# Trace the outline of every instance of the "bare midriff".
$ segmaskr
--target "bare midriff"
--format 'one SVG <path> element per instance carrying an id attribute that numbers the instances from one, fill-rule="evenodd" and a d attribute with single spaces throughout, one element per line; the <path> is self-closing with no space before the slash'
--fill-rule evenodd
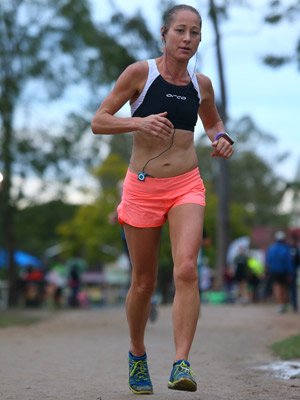
<path id="1" fill-rule="evenodd" d="M 140 132 L 135 132 L 133 136 L 133 148 L 129 168 L 132 172 L 137 173 L 143 170 L 148 174 L 157 178 L 165 178 L 180 175 L 192 170 L 199 165 L 194 145 L 194 132 L 177 129 L 176 128 L 173 139 L 171 135 L 167 140 L 163 141 L 155 138 L 153 135 Z M 167 150 L 162 154 L 161 154 L 164 150 Z"/>

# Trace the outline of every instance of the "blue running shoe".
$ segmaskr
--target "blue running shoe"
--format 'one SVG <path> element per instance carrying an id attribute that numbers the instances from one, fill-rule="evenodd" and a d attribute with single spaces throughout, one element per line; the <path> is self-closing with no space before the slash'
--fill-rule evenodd
<path id="1" fill-rule="evenodd" d="M 146 354 L 138 357 L 129 352 L 129 386 L 131 391 L 136 394 L 153 394 L 153 388 L 149 373 L 147 362 L 147 358 Z"/>
<path id="2" fill-rule="evenodd" d="M 193 392 L 197 390 L 197 384 L 193 376 L 193 372 L 191 370 L 189 361 L 183 360 L 178 360 L 173 366 L 168 384 L 169 389 L 185 391 L 189 391 Z"/>

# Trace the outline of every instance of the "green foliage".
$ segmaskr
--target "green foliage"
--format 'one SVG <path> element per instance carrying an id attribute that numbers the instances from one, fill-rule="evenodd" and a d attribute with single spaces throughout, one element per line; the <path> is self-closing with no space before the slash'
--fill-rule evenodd
<path id="1" fill-rule="evenodd" d="M 13 182 L 11 178 L 12 170 L 21 172 L 22 183 L 19 188 L 18 202 L 24 195 L 22 188 L 28 175 L 34 173 L 41 178 L 46 174 L 51 175 L 55 174 L 58 182 L 65 183 L 73 174 L 73 166 L 87 168 L 100 164 L 99 158 L 103 137 L 92 138 L 89 125 L 94 111 L 100 100 L 99 91 L 107 88 L 126 67 L 137 59 L 140 53 L 151 55 L 157 54 L 158 44 L 140 13 L 128 18 L 118 12 L 106 22 L 99 24 L 94 21 L 89 0 L 55 0 L 23 2 L 13 1 L 0 3 L 0 169 L 6 177 L 3 199 L 4 209 L 7 202 L 12 200 L 11 191 Z M 91 103 L 85 105 L 90 108 L 79 115 L 71 114 L 67 119 L 65 127 L 55 126 L 55 135 L 51 127 L 39 129 L 33 132 L 25 128 L 16 133 L 14 116 L 17 105 L 25 101 L 29 107 L 32 100 L 22 97 L 26 88 L 34 83 L 38 86 L 38 96 L 46 100 L 62 97 L 65 89 L 75 84 L 80 84 L 84 87 L 89 86 L 92 90 Z M 95 86 L 98 93 L 95 97 Z"/>
<path id="2" fill-rule="evenodd" d="M 28 315 L 26 314 L 14 311 L 6 311 L 4 312 L 0 312 L 0 328 L 4 328 L 14 326 L 26 326 L 31 325 L 38 322 L 43 318 L 41 317 Z"/>
<path id="3" fill-rule="evenodd" d="M 121 232 L 119 224 L 112 222 L 110 216 L 116 212 L 116 207 L 120 199 L 120 193 L 119 182 L 124 178 L 127 167 L 127 165 L 118 154 L 111 153 L 99 167 L 92 172 L 98 179 L 102 189 L 98 199 L 92 204 L 80 207 L 74 217 L 58 227 L 58 231 L 61 237 L 65 257 L 76 256 L 80 256 L 84 258 L 91 264 L 98 264 L 115 259 L 117 255 L 121 253 L 122 249 Z"/>
<path id="4" fill-rule="evenodd" d="M 288 360 L 299 359 L 300 357 L 300 334 L 298 334 L 281 341 L 273 343 L 271 347 L 274 353 L 282 359 L 284 360 Z"/>
<path id="5" fill-rule="evenodd" d="M 111 21 L 113 27 L 117 29 L 117 34 L 126 39 L 125 39 L 130 48 L 134 49 L 134 54 L 137 55 L 137 51 L 143 53 L 146 48 L 150 57 L 156 56 L 159 52 L 159 45 L 157 41 L 150 30 L 144 17 L 138 10 L 136 14 L 130 17 L 126 17 L 119 12 L 116 13 L 112 16 Z"/>
<path id="6" fill-rule="evenodd" d="M 268 8 L 264 20 L 267 23 L 275 27 L 282 23 L 286 21 L 291 25 L 291 27 L 295 24 L 299 24 L 300 14 L 300 0 L 295 0 L 291 2 L 275 1 L 271 0 L 268 4 Z M 266 55 L 263 59 L 264 63 L 272 67 L 279 67 L 291 62 L 295 62 L 300 70 L 300 39 L 299 35 L 295 42 L 294 51 L 290 54 L 270 54 Z"/>
<path id="7" fill-rule="evenodd" d="M 173 263 L 171 255 L 171 247 L 169 235 L 168 223 L 167 223 L 162 227 L 161 240 L 160 254 L 159 263 L 159 267 L 167 271 L 172 271 L 173 269 Z"/>
<path id="8" fill-rule="evenodd" d="M 289 62 L 292 60 L 292 57 L 288 56 L 284 56 L 268 55 L 263 58 L 263 62 L 271 67 L 280 67 Z"/>
<path id="9" fill-rule="evenodd" d="M 132 135 L 128 134 L 123 134 L 121 135 L 112 135 L 110 142 L 110 152 L 113 153 L 118 154 L 122 159 L 124 161 L 128 164 L 130 159 L 132 146 Z"/>
<path id="10" fill-rule="evenodd" d="M 97 98 L 94 94 L 95 87 L 100 88 L 111 83 L 128 64 L 134 62 L 140 46 L 129 46 L 122 42 L 122 36 L 114 35 L 112 24 L 98 25 L 93 19 L 89 0 L 37 0 L 29 1 L 9 0 L 0 3 L 0 169 L 5 178 L 0 191 L 0 213 L 6 217 L 2 220 L 3 241 L 9 255 L 13 254 L 14 240 L 14 214 L 15 206 L 24 196 L 23 188 L 28 175 L 41 177 L 50 176 L 55 177 L 55 182 L 59 184 L 62 191 L 75 172 L 71 165 L 90 167 L 99 163 L 100 145 L 102 140 L 97 140 L 97 150 L 92 145 L 88 151 L 84 133 L 81 129 L 84 122 L 88 126 L 87 121 L 91 114 L 85 119 L 73 118 L 71 124 L 77 128 L 71 131 L 57 126 L 44 127 L 46 122 L 41 120 L 41 127 L 33 132 L 25 128 L 17 133 L 15 117 L 18 105 L 23 101 L 29 109 L 32 98 L 24 98 L 28 87 L 35 87 L 38 97 L 35 101 L 42 99 L 52 100 L 60 98 L 68 87 L 79 84 L 86 89 L 89 85 L 93 92 L 93 99 Z M 140 45 L 145 41 L 149 44 L 146 48 L 150 49 L 150 39 L 143 23 L 139 25 L 137 23 L 125 25 L 128 33 L 132 28 L 137 33 L 143 28 Z M 10 255 L 9 260 L 9 269 L 11 273 L 11 293 L 16 289 L 16 270 Z M 21 183 L 16 187 L 17 177 Z M 63 118 L 59 115 L 60 125 Z"/>
<path id="11" fill-rule="evenodd" d="M 120 232 L 120 228 L 117 224 L 113 225 L 109 223 L 109 214 L 115 211 L 115 203 L 110 200 L 108 196 L 104 196 L 94 204 L 82 206 L 71 220 L 62 224 L 58 227 L 58 231 L 61 236 L 63 251 L 63 256 L 66 258 L 73 256 L 79 256 L 84 258 L 91 265 L 100 265 L 105 262 L 112 260 L 120 251 L 121 245 Z M 107 254 L 106 247 L 108 243 L 113 252 L 112 254 Z"/>
<path id="12" fill-rule="evenodd" d="M 119 181 L 124 178 L 125 173 L 127 169 L 127 165 L 121 157 L 120 155 L 114 153 L 110 153 L 104 161 L 99 167 L 94 169 L 94 175 L 98 178 L 100 183 L 103 190 L 106 194 L 112 191 L 114 191 L 117 186 Z"/>
<path id="13" fill-rule="evenodd" d="M 232 158 L 228 160 L 230 173 L 230 184 L 229 193 L 232 210 L 231 217 L 238 212 L 241 225 L 230 223 L 233 237 L 237 237 L 241 231 L 246 233 L 252 227 L 256 225 L 264 225 L 279 226 L 282 224 L 286 225 L 288 221 L 286 217 L 279 212 L 279 208 L 286 190 L 286 182 L 274 173 L 272 166 L 273 162 L 277 164 L 285 160 L 286 155 L 278 154 L 274 151 L 272 159 L 268 160 L 260 156 L 257 150 L 257 142 L 261 143 L 265 142 L 267 146 L 274 145 L 275 141 L 273 136 L 260 131 L 249 117 L 244 117 L 235 123 L 231 123 L 232 127 L 231 131 L 236 138 L 235 152 Z M 211 148 L 206 145 L 205 140 L 201 139 L 197 146 L 197 152 L 199 160 L 200 170 L 205 182 L 209 183 L 212 192 L 216 193 L 217 189 L 217 179 L 219 172 L 217 160 L 210 158 Z"/>
<path id="14" fill-rule="evenodd" d="M 58 225 L 73 218 L 78 206 L 62 203 L 64 202 L 57 200 L 59 201 L 52 201 L 48 203 L 29 206 L 23 209 L 17 210 L 16 215 L 15 228 L 16 226 L 16 248 L 23 251 L 26 251 L 39 257 L 43 258 L 46 248 L 56 245 L 59 241 L 59 237 L 56 231 Z"/>
<path id="15" fill-rule="evenodd" d="M 4 268 L 0 269 L 0 280 L 8 280 L 8 272 L 7 268 Z"/>
<path id="16" fill-rule="evenodd" d="M 245 210 L 244 204 L 235 202 L 230 203 L 230 223 L 231 235 L 235 238 L 243 236 L 248 236 L 251 234 L 251 230 L 253 226 L 252 218 L 252 214 Z"/>
<path id="17" fill-rule="evenodd" d="M 231 170 L 240 177 L 231 181 L 231 188 L 232 198 L 239 204 L 243 204 L 245 209 L 251 217 L 252 225 L 261 224 L 259 225 L 269 224 L 273 221 L 278 212 L 278 207 L 283 197 L 284 191 L 284 183 L 274 173 L 271 167 L 264 160 L 254 153 L 245 151 L 236 155 L 232 160 L 231 165 Z"/>

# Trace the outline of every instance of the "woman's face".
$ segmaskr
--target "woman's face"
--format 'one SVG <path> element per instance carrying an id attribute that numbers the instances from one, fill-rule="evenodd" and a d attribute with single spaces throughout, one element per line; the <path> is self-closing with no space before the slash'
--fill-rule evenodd
<path id="1" fill-rule="evenodd" d="M 179 10 L 174 16 L 170 25 L 168 29 L 165 33 L 164 37 L 168 54 L 171 53 L 173 57 L 182 60 L 189 60 L 196 52 L 198 48 L 201 38 L 201 33 L 199 17 L 193 12 L 188 10 Z"/>

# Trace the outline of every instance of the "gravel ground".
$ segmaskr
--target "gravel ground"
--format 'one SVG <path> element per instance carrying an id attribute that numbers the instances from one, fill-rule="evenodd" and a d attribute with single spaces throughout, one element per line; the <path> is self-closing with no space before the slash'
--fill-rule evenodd
<path id="1" fill-rule="evenodd" d="M 127 386 L 127 361 L 128 337 L 124 309 L 120 307 L 108 309 L 65 311 L 55 312 L 35 325 L 0 329 L 0 400 L 6 400 L 65 400 L 125 400 L 134 398 Z M 190 360 L 194 371 L 197 377 L 198 391 L 194 393 L 179 392 L 166 389 L 173 356 L 171 310 L 170 306 L 160 307 L 158 320 L 148 326 L 146 339 L 149 363 L 154 389 L 154 396 L 137 396 L 142 399 L 149 397 L 158 400 L 180 399 L 211 400 L 300 400 L 300 379 L 282 380 L 276 378 L 266 371 L 261 371 L 257 367 L 276 360 L 269 348 L 272 342 L 300 332 L 300 315 L 293 314 L 277 315 L 273 305 L 250 305 L 246 306 L 234 305 L 203 305 Z"/>

